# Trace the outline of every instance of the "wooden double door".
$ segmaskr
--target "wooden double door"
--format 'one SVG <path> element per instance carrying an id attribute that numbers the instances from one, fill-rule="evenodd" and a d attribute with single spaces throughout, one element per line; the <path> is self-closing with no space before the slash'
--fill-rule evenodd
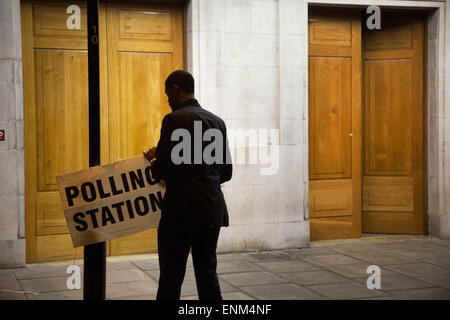
<path id="1" fill-rule="evenodd" d="M 48 261 L 83 257 L 83 248 L 73 249 L 62 209 L 55 176 L 89 167 L 88 148 L 88 66 L 85 1 L 22 1 L 22 23 L 24 87 L 26 223 L 27 262 Z M 101 165 L 142 154 L 143 150 L 154 145 L 158 142 L 162 118 L 170 111 L 164 91 L 164 80 L 174 70 L 183 68 L 183 9 L 174 5 L 154 5 L 150 2 L 110 1 L 101 1 L 99 11 L 101 116 Z M 156 228 L 137 234 L 108 242 L 107 255 L 115 255 L 153 252 L 157 251 Z M 67 8 L 71 5 L 78 5 L 81 10 L 80 30 L 67 28 Z"/>
<path id="2" fill-rule="evenodd" d="M 421 16 L 413 13 L 381 13 L 382 23 L 380 30 L 368 30 L 365 26 L 365 14 L 345 12 L 333 13 L 311 11 L 309 21 L 309 210 L 311 240 L 339 239 L 360 237 L 362 233 L 424 234 L 424 136 L 423 61 L 425 24 Z"/>

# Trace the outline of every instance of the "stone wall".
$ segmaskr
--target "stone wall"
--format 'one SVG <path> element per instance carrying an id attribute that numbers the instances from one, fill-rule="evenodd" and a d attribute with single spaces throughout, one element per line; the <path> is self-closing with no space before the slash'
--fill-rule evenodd
<path id="1" fill-rule="evenodd" d="M 24 139 L 22 85 L 21 31 L 20 18 L 20 0 L 0 0 L 0 129 L 4 129 L 6 141 L 0 141 L 0 268 L 25 265 L 25 260 L 24 176 Z"/>

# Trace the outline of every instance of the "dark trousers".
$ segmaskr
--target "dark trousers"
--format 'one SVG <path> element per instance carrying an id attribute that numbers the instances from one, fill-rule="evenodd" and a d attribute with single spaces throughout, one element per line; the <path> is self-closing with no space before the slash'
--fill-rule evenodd
<path id="1" fill-rule="evenodd" d="M 173 221 L 162 218 L 158 227 L 158 251 L 160 270 L 159 285 L 156 300 L 176 300 L 180 299 L 181 287 L 184 279 L 187 261 L 190 249 L 191 251 L 199 300 L 222 300 L 216 269 L 217 265 L 216 252 L 217 244 L 220 228 L 218 227 L 213 228 L 201 222 L 187 224 Z"/>

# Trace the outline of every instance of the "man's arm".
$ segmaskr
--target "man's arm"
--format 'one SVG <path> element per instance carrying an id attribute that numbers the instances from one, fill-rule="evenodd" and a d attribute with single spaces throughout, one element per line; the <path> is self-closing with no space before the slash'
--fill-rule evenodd
<path id="1" fill-rule="evenodd" d="M 224 128 L 223 133 L 224 131 L 224 141 L 225 139 L 224 148 L 224 165 L 223 163 L 221 167 L 221 171 L 220 182 L 221 184 L 227 181 L 231 180 L 232 174 L 232 162 L 231 155 L 229 147 L 228 139 L 226 131 L 226 127 L 223 123 Z"/>
<path id="2" fill-rule="evenodd" d="M 174 127 L 170 117 L 167 115 L 163 118 L 161 130 L 160 139 L 157 145 L 155 155 L 155 159 L 151 162 L 152 166 L 151 165 L 152 176 L 157 179 L 167 179 L 169 171 L 171 160 L 171 156 L 172 144 L 171 137 Z"/>

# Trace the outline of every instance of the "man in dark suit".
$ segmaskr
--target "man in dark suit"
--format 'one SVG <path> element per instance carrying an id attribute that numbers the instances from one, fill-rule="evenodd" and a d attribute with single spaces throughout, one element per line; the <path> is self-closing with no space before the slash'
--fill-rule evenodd
<path id="1" fill-rule="evenodd" d="M 191 249 L 199 300 L 222 300 L 216 269 L 217 265 L 216 252 L 218 238 L 221 227 L 229 225 L 227 208 L 220 185 L 232 178 L 232 167 L 224 120 L 201 107 L 194 96 L 194 80 L 191 74 L 185 71 L 178 70 L 169 75 L 165 83 L 165 90 L 172 112 L 166 115 L 162 122 L 161 135 L 157 146 L 143 153 L 151 163 L 153 177 L 166 181 L 166 192 L 163 199 L 161 218 L 158 228 L 158 250 L 160 269 L 160 275 L 157 299 L 179 299 L 181 288 L 185 274 L 187 258 Z M 204 151 L 211 150 L 211 142 L 214 149 L 212 155 L 216 161 L 204 161 Z M 214 139 L 208 134 L 209 139 L 204 139 L 204 133 L 215 133 Z M 189 137 L 182 141 L 181 137 L 187 133 Z M 181 150 L 179 146 L 188 146 Z"/>

